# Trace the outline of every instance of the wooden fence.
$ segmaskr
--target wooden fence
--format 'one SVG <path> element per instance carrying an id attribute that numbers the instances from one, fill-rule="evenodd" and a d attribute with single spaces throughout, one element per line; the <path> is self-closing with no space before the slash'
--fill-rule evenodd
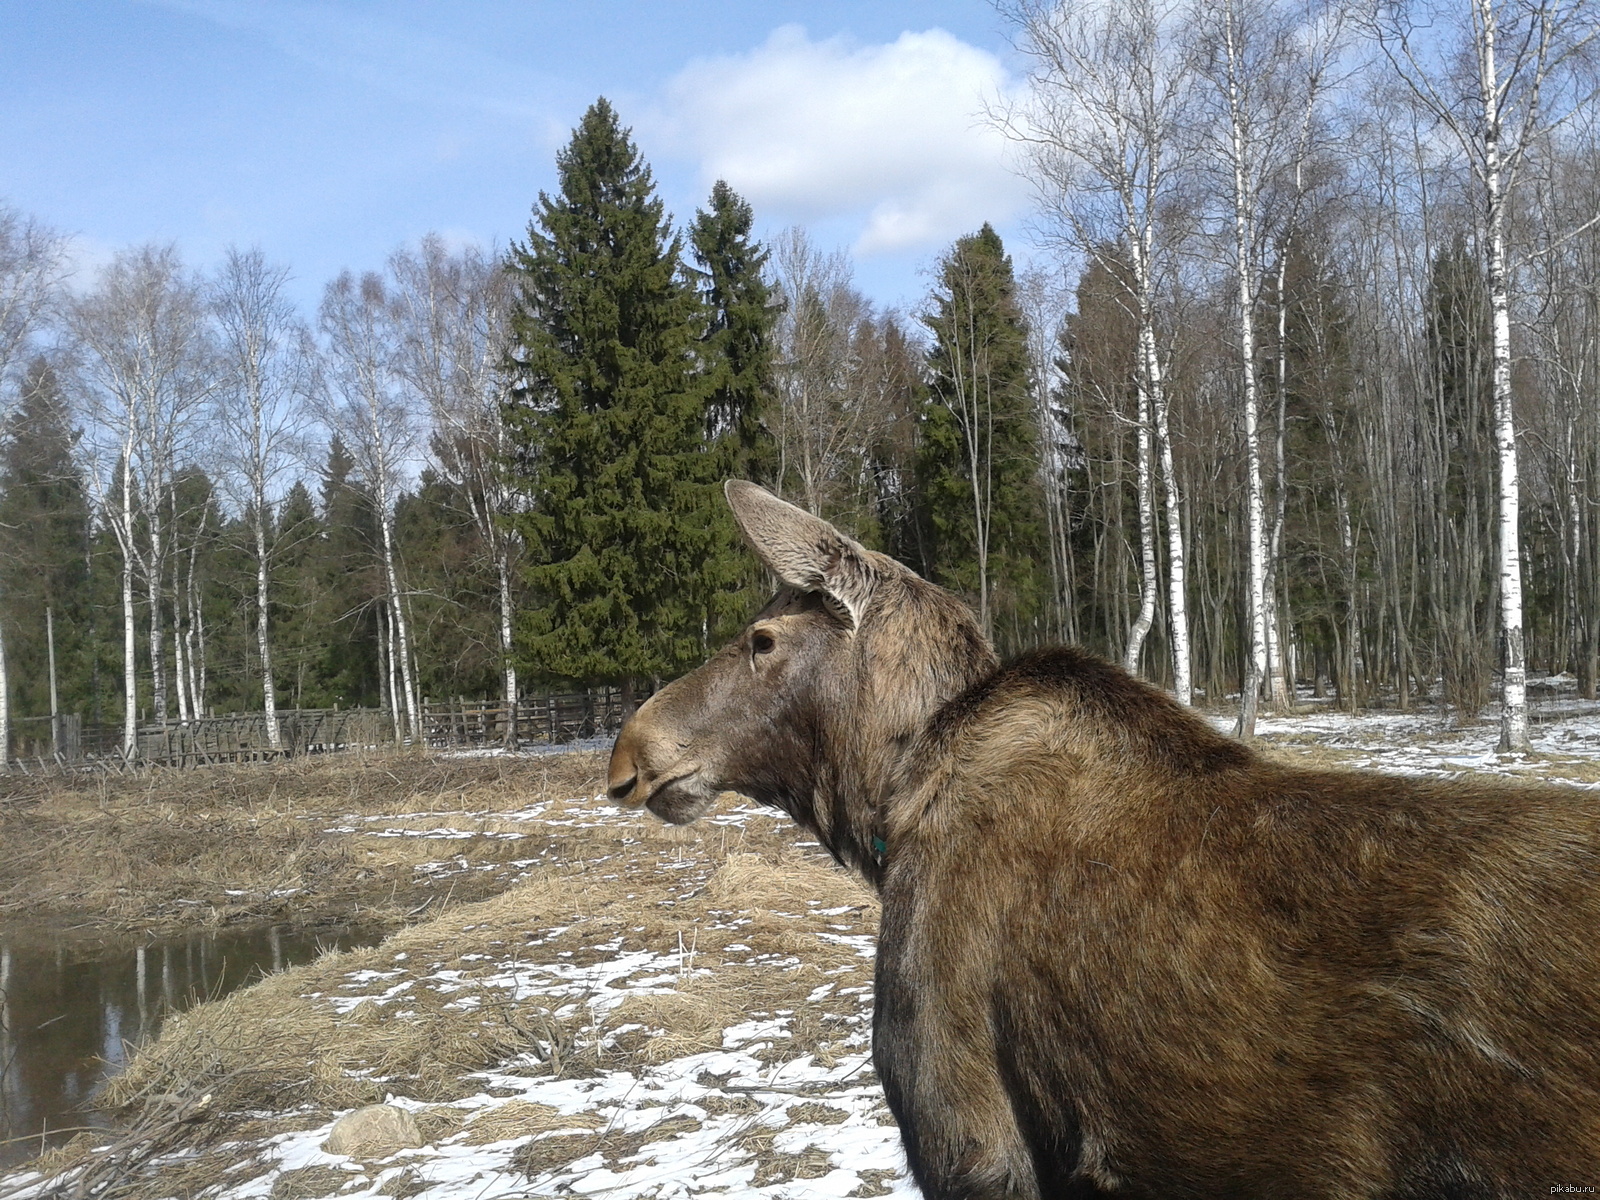
<path id="1" fill-rule="evenodd" d="M 377 747 L 411 740 L 396 733 L 396 722 L 388 709 L 281 709 L 277 714 L 281 745 L 271 747 L 264 713 L 258 712 L 145 725 L 138 728 L 134 763 L 180 767 Z M 562 743 L 615 731 L 622 721 L 622 696 L 617 688 L 599 688 L 584 692 L 530 696 L 509 707 L 501 700 L 424 700 L 419 715 L 419 743 L 435 748 L 513 747 L 529 743 Z M 35 766 L 127 765 L 121 725 L 84 724 L 77 714 L 62 714 L 54 731 L 49 717 L 13 719 L 10 760 L 25 770 Z"/>
<path id="2" fill-rule="evenodd" d="M 622 723 L 623 709 L 621 690 L 614 688 L 597 688 L 585 692 L 526 697 L 509 709 L 503 701 L 453 700 L 424 700 L 421 717 L 423 743 L 435 747 L 463 747 L 508 745 L 526 740 L 559 743 L 616 731 Z"/>

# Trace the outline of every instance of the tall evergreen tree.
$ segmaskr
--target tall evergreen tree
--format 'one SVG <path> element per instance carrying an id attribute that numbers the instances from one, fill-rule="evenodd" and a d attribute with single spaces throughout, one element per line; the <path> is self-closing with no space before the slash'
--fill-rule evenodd
<path id="1" fill-rule="evenodd" d="M 1036 422 L 1032 409 L 1026 322 L 1018 305 L 1012 264 L 997 233 L 986 223 L 978 233 L 961 238 L 942 262 L 932 310 L 923 319 L 933 336 L 919 467 L 928 531 L 929 558 L 937 581 L 975 599 L 985 630 L 1009 648 L 1029 643 L 1045 590 L 1041 567 L 1045 551 Z"/>
<path id="2" fill-rule="evenodd" d="M 507 265 L 518 287 L 511 320 L 513 387 L 505 418 L 515 446 L 506 465 L 532 500 L 529 512 L 512 518 L 529 547 L 524 574 L 535 599 L 519 627 L 523 663 L 535 676 L 586 681 L 619 681 L 630 694 L 635 681 L 678 673 L 703 657 L 713 606 L 707 583 L 725 576 L 707 568 L 735 551 L 720 515 L 716 456 L 705 454 L 705 390 L 695 371 L 695 348 L 703 329 L 701 304 L 680 263 L 681 245 L 654 190 L 651 172 L 607 100 L 592 105 L 557 160 L 560 190 L 555 197 L 542 193 L 526 244 L 513 246 Z"/>
<path id="3" fill-rule="evenodd" d="M 753 213 L 751 207 L 721 179 L 712 188 L 709 211 L 698 211 L 690 236 L 700 270 L 707 320 L 702 356 L 707 400 L 708 434 L 719 442 L 727 474 L 767 484 L 775 468 L 775 444 L 766 420 L 773 398 L 773 331 L 778 311 L 772 286 L 764 274 L 770 251 L 752 240 Z"/>
<path id="4" fill-rule="evenodd" d="M 313 621 L 323 633 L 322 658 L 317 674 L 322 690 L 320 705 L 374 705 L 387 702 L 381 685 L 379 604 L 388 591 L 378 569 L 375 548 L 380 540 L 372 493 L 351 478 L 356 463 L 337 435 L 331 442 L 322 480 L 322 533 L 310 572 L 315 581 Z"/>
<path id="5" fill-rule="evenodd" d="M 316 574 L 317 557 L 326 535 L 309 488 L 297 479 L 279 507 L 273 529 L 277 558 L 270 626 L 278 632 L 274 669 L 278 686 L 290 708 L 315 707 L 324 703 L 318 670 L 326 632 L 312 619 L 318 594 Z"/>
<path id="6" fill-rule="evenodd" d="M 706 434 L 712 445 L 716 475 L 770 483 L 777 469 L 776 444 L 767 419 L 774 401 L 774 326 L 780 309 L 765 271 L 770 252 L 752 239 L 753 209 L 721 179 L 712 188 L 709 210 L 699 211 L 689 234 L 699 269 L 705 325 L 700 354 L 701 385 L 704 390 Z M 750 556 L 721 553 L 708 563 L 698 588 L 707 600 L 706 623 L 711 639 L 719 642 L 736 630 L 759 603 L 767 584 L 765 572 Z M 722 546 L 738 544 L 730 510 L 717 504 L 709 515 L 720 524 L 717 541 Z"/>
<path id="7" fill-rule="evenodd" d="M 1307 229 L 1290 238 L 1278 277 L 1283 294 L 1269 293 L 1272 309 L 1280 314 L 1282 342 L 1263 370 L 1263 381 L 1279 394 L 1283 409 L 1283 492 L 1278 498 L 1283 518 L 1279 616 L 1310 663 L 1309 673 L 1320 696 L 1323 677 L 1332 678 L 1345 705 L 1355 705 L 1354 662 L 1357 654 L 1354 599 L 1360 584 L 1351 531 L 1361 519 L 1359 477 L 1346 462 L 1353 440 L 1356 371 L 1347 285 L 1314 230 Z"/>
<path id="8" fill-rule="evenodd" d="M 502 659 L 498 646 L 498 599 L 494 566 L 464 495 L 464 485 L 431 469 L 424 469 L 415 492 L 403 496 L 397 505 L 396 532 L 399 554 L 406 567 L 421 695 L 432 697 L 494 695 Z"/>
<path id="9" fill-rule="evenodd" d="M 72 453 L 78 436 L 70 424 L 66 402 L 55 371 L 43 358 L 32 361 L 21 384 L 20 403 L 0 431 L 0 596 L 3 600 L 13 711 L 19 719 L 50 714 L 50 635 L 53 631 L 59 698 L 62 711 L 75 711 L 88 697 L 79 662 L 87 652 L 87 566 L 88 506 L 83 478 Z"/>
<path id="10" fill-rule="evenodd" d="M 865 465 L 873 486 L 872 520 L 859 523 L 858 534 L 876 534 L 877 547 L 922 573 L 927 571 L 917 518 L 915 485 L 916 429 L 924 404 L 923 353 L 903 330 L 897 317 L 891 313 L 876 321 L 864 320 L 858 325 L 855 346 L 859 392 L 877 408 L 877 418 L 870 423 Z"/>

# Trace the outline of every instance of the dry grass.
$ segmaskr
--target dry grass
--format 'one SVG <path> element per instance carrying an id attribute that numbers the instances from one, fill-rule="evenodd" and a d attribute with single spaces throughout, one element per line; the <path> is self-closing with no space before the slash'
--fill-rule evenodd
<path id="1" fill-rule="evenodd" d="M 563 1116 L 555 1107 L 524 1100 L 515 1099 L 481 1112 L 472 1118 L 465 1131 L 464 1140 L 467 1144 L 480 1145 L 560 1131 L 589 1130 L 600 1128 L 603 1122 L 591 1112 Z"/>
<path id="2" fill-rule="evenodd" d="M 625 1033 L 612 1044 L 636 1061 L 653 1065 L 722 1046 L 724 1029 L 740 1019 L 742 1006 L 749 1000 L 745 993 L 734 994 L 723 977 L 711 976 L 692 976 L 683 981 L 674 993 L 658 996 L 631 996 L 615 1009 L 607 1024 L 612 1030 L 635 1024 L 645 1027 L 632 1037 Z"/>
<path id="3" fill-rule="evenodd" d="M 173 1018 L 104 1093 L 136 1128 L 163 1129 L 161 1113 L 209 1093 L 204 1120 L 186 1125 L 180 1140 L 161 1133 L 153 1144 L 182 1146 L 181 1163 L 145 1155 L 105 1197 L 123 1200 L 204 1195 L 269 1168 L 257 1148 L 290 1122 L 313 1128 L 337 1111 L 397 1096 L 428 1103 L 417 1118 L 430 1143 L 456 1136 L 475 1145 L 524 1138 L 515 1161 L 531 1178 L 597 1152 L 614 1164 L 699 1125 L 683 1114 L 624 1135 L 592 1113 L 568 1114 L 520 1099 L 472 1111 L 454 1103 L 484 1090 L 486 1069 L 522 1076 L 585 1076 L 603 1069 L 638 1069 L 722 1044 L 730 1025 L 787 1014 L 787 1030 L 745 1047 L 773 1064 L 810 1053 L 831 1063 L 847 1037 L 859 1037 L 864 1000 L 856 994 L 807 1003 L 823 982 L 845 987 L 870 983 L 871 960 L 829 938 L 874 931 L 877 905 L 868 892 L 817 853 L 794 849 L 792 825 L 752 815 L 740 830 L 705 826 L 663 839 L 646 819 L 546 829 L 556 851 L 548 868 L 485 901 L 456 905 L 372 948 L 332 953 Z M 614 997 L 598 985 L 592 995 L 512 1002 L 495 978 L 532 963 L 599 963 L 639 949 L 657 956 L 645 973 L 662 994 L 631 994 L 597 1021 L 589 1002 Z M 776 1154 L 758 1126 L 746 1134 L 765 1143 L 740 1147 L 774 1178 L 806 1178 L 826 1157 Z M 91 1162 L 88 1138 L 38 1164 L 66 1174 Z M 711 1097 L 707 1109 L 756 1116 L 762 1109 L 748 1096 Z M 275 1184 L 290 1196 L 324 1180 L 282 1176 Z M 830 1122 L 839 1109 L 801 1104 L 799 1120 L 814 1107 Z M 467 811 L 486 811 L 481 792 Z"/>
<path id="4" fill-rule="evenodd" d="M 494 900 L 453 910 L 451 916 L 401 931 L 378 948 L 328 953 L 312 963 L 273 975 L 254 986 L 168 1019 L 159 1038 L 108 1084 L 104 1096 L 110 1108 L 141 1104 L 156 1096 L 211 1087 L 222 1110 L 281 1109 L 306 1104 L 342 1109 L 381 1101 L 387 1091 L 429 1101 L 453 1100 L 474 1090 L 462 1077 L 519 1054 L 536 1040 L 526 1012 L 515 1010 L 501 989 L 443 991 L 427 986 L 411 987 L 401 1003 L 380 1004 L 369 998 L 342 1014 L 325 997 L 345 991 L 350 972 L 394 969 L 397 955 L 415 956 L 423 968 L 522 940 L 524 932 L 577 918 L 566 895 L 543 879 L 520 886 Z"/>
<path id="5" fill-rule="evenodd" d="M 547 833 L 550 828 L 499 819 L 499 814 L 535 803 L 558 804 L 596 794 L 605 764 L 597 752 L 541 758 L 448 758 L 406 751 L 322 756 L 267 763 L 180 770 L 152 769 L 122 775 L 0 776 L 0 788 L 11 803 L 0 803 L 0 918 L 161 928 L 274 920 L 396 922 L 440 890 L 457 899 L 475 899 L 504 887 L 512 873 L 509 861 L 549 853 L 560 832 L 543 844 L 492 837 L 497 833 Z M 386 824 L 344 819 L 419 813 L 459 814 L 449 824 L 477 832 L 471 839 L 371 836 Z M 421 863 L 456 860 L 476 868 L 440 878 L 416 870 Z M 395 821 L 394 827 L 427 831 L 442 822 L 438 817 Z M 329 832 L 355 823 L 354 833 Z"/>

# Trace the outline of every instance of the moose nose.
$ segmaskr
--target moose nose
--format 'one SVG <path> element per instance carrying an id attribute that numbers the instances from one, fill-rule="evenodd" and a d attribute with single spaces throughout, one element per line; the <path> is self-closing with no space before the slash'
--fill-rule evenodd
<path id="1" fill-rule="evenodd" d="M 631 800 L 638 778 L 638 770 L 635 751 L 636 735 L 634 721 L 628 721 L 619 733 L 609 761 L 607 787 L 609 797 L 620 802 L 627 802 Z"/>

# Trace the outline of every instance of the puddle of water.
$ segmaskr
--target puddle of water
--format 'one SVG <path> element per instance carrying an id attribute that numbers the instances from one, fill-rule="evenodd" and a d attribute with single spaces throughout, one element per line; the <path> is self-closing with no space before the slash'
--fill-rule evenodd
<path id="1" fill-rule="evenodd" d="M 358 927 L 308 930 L 275 925 L 150 941 L 142 936 L 111 943 L 31 940 L 0 930 L 0 1166 L 20 1162 L 70 1138 L 68 1127 L 105 1126 L 108 1118 L 84 1106 L 101 1082 L 124 1065 L 132 1049 L 156 1034 L 164 1017 L 199 1000 L 223 995 L 268 973 L 311 960 L 324 949 L 375 945 L 383 931 Z"/>

